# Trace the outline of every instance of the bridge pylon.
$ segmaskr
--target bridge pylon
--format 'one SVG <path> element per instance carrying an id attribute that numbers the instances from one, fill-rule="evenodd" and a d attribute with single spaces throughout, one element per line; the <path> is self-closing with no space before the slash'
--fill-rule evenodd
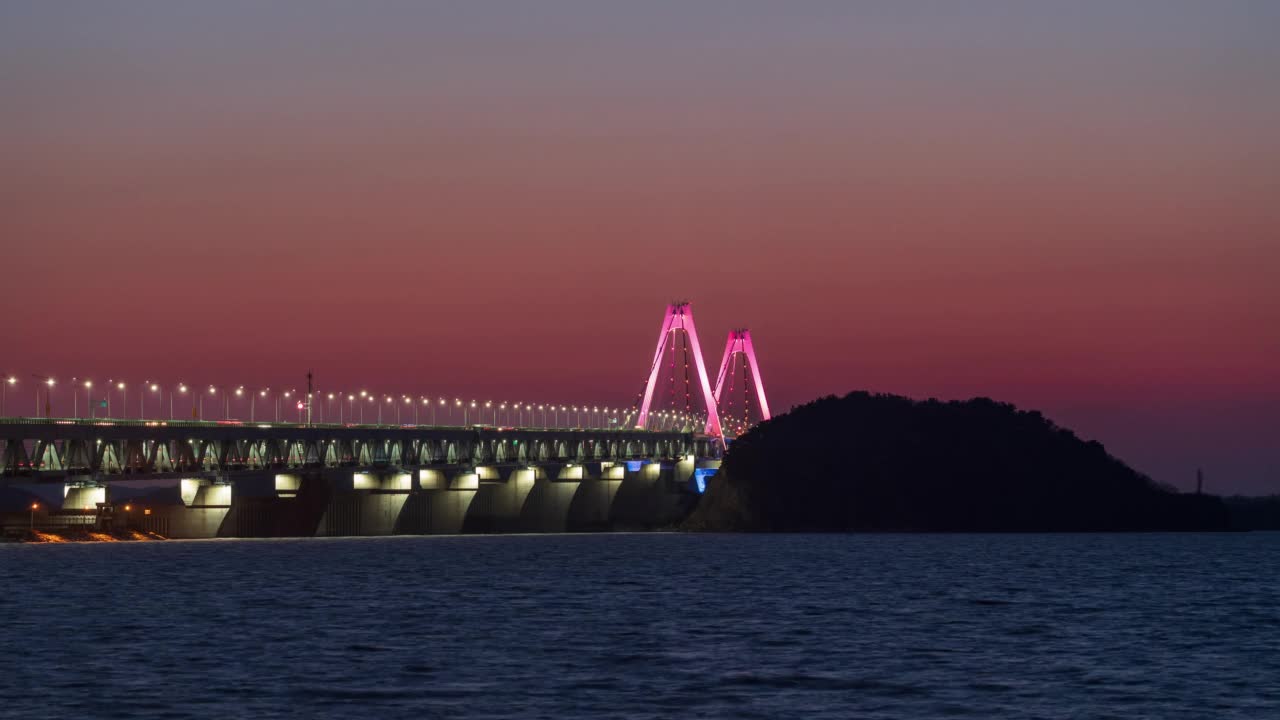
<path id="1" fill-rule="evenodd" d="M 738 328 L 730 331 L 718 373 L 714 393 L 715 401 L 718 407 L 722 400 L 726 379 L 734 365 L 735 358 L 741 355 L 744 371 L 750 375 L 755 392 L 761 421 L 770 419 L 771 415 L 749 329 L 745 328 Z M 750 389 L 746 385 L 744 376 L 744 392 L 750 395 Z"/>
<path id="2" fill-rule="evenodd" d="M 720 438 L 723 434 L 715 402 L 698 340 L 690 302 L 675 302 L 667 306 L 652 365 L 642 396 L 635 427 L 639 429 L 645 429 L 654 397 L 655 389 L 665 350 L 670 347 L 674 350 L 677 331 L 684 334 L 686 351 L 686 367 L 690 358 L 694 365 L 707 415 L 704 431 L 707 435 Z M 689 388 L 685 387 L 686 403 L 690 402 Z M 686 387 L 688 382 L 686 370 Z"/>

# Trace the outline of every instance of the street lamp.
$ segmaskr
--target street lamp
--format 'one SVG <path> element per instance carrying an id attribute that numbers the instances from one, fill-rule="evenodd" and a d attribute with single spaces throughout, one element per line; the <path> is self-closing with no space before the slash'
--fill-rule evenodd
<path id="1" fill-rule="evenodd" d="M 174 418 L 174 401 L 173 399 L 174 393 L 171 388 L 170 395 L 170 417 L 172 421 Z M 177 391 L 185 395 L 187 391 L 187 385 L 180 383 L 176 387 Z"/>
<path id="2" fill-rule="evenodd" d="M 159 388 L 158 384 L 147 381 L 144 381 L 144 385 L 140 390 L 140 420 L 145 420 L 145 391 L 149 389 L 153 393 L 159 393 Z M 160 411 L 162 414 L 162 407 Z"/>
<path id="3" fill-rule="evenodd" d="M 36 501 L 30 504 L 30 531 L 34 533 L 34 517 L 35 511 L 39 509 L 39 505 Z"/>
<path id="4" fill-rule="evenodd" d="M 45 376 L 37 375 L 32 376 L 44 381 L 45 389 L 45 393 L 44 416 L 47 418 L 51 417 L 51 391 L 56 382 L 53 378 Z M 40 416 L 39 384 L 35 388 L 36 416 Z"/>
<path id="5" fill-rule="evenodd" d="M 4 407 L 6 402 L 7 390 L 9 386 L 16 385 L 17 380 L 16 377 L 9 376 L 4 379 L 3 384 L 0 384 L 0 416 L 5 416 L 6 414 Z"/>
<path id="6" fill-rule="evenodd" d="M 92 381 L 87 379 L 83 383 L 86 393 L 86 417 L 92 417 L 91 397 Z M 73 418 L 78 416 L 78 403 L 75 395 L 73 392 Z"/>
<path id="7" fill-rule="evenodd" d="M 486 401 L 485 406 L 486 410 L 492 408 L 492 401 Z M 493 413 L 493 425 L 497 426 L 496 409 Z"/>
<path id="8" fill-rule="evenodd" d="M 122 398 L 122 405 L 121 418 L 127 418 L 127 401 L 126 384 L 122 381 L 116 381 L 116 388 L 120 391 Z M 108 416 L 111 416 L 110 401 L 110 397 L 108 392 L 107 397 L 108 409 Z"/>
<path id="9" fill-rule="evenodd" d="M 198 404 L 199 410 L 199 414 L 198 416 L 200 420 L 205 420 L 205 415 L 203 411 L 203 400 L 204 394 L 200 394 Z M 208 394 L 216 396 L 217 392 L 215 386 L 210 385 L 208 389 Z"/>

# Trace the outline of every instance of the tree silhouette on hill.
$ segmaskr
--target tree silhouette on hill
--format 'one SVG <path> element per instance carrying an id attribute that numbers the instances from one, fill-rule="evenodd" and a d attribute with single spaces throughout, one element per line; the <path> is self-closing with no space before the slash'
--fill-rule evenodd
<path id="1" fill-rule="evenodd" d="M 1107 453 L 1101 443 L 1083 440 L 1034 411 L 1020 411 L 1012 405 L 982 397 L 962 402 L 916 401 L 900 396 L 854 392 L 841 398 L 826 396 L 761 424 L 733 442 L 718 474 L 685 527 L 710 530 L 823 531 L 1067 531 L 1225 529 L 1228 524 L 1225 506 L 1215 497 L 1181 494 L 1157 484 Z"/>

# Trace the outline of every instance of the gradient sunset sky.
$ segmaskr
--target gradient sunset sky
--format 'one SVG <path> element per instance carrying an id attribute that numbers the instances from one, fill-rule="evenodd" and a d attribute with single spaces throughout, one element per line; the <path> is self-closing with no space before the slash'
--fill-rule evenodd
<path id="1" fill-rule="evenodd" d="M 30 374 L 296 387 L 312 366 L 322 387 L 514 400 L 631 404 L 647 370 L 664 305 L 690 298 L 712 364 L 730 326 L 750 325 L 775 409 L 855 388 L 945 399 L 985 395 L 1040 410 L 1161 481 L 1189 489 L 1201 465 L 1214 492 L 1280 493 L 1280 2 L 1248 1 L 899 2 L 811 1 L 628 2 L 15 2 L 0 2 L 0 243 L 4 252 L 2 370 L 22 377 L 17 410 L 31 412 Z"/>

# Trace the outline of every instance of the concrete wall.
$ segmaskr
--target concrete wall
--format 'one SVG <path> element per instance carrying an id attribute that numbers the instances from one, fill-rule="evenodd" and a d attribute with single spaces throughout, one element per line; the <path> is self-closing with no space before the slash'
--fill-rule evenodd
<path id="1" fill-rule="evenodd" d="M 535 483 L 536 472 L 529 468 L 517 468 L 509 471 L 505 482 L 484 483 L 480 485 L 470 505 L 462 528 L 462 532 L 516 532 L 521 530 L 520 521 L 522 509 Z"/>
<path id="2" fill-rule="evenodd" d="M 173 506 L 151 507 L 152 515 L 138 526 L 172 537 L 265 537 L 460 533 L 465 532 L 563 532 L 650 528 L 677 523 L 697 500 L 687 489 L 696 463 L 690 457 L 666 464 L 646 463 L 630 471 L 627 463 L 607 461 L 581 463 L 551 462 L 521 467 L 498 465 L 440 467 L 402 471 L 341 468 L 299 470 L 279 474 L 269 470 L 231 475 L 234 485 L 202 477 L 178 479 Z M 103 487 L 66 487 L 65 507 L 93 510 L 110 495 Z"/>
<path id="3" fill-rule="evenodd" d="M 566 532 L 568 527 L 569 508 L 582 483 L 575 480 L 556 480 L 540 479 L 535 482 L 522 508 L 519 521 L 519 530 L 525 532 Z"/>
<path id="4" fill-rule="evenodd" d="M 367 536 L 395 534 L 402 510 L 412 490 L 414 476 L 401 472 L 358 472 L 350 473 L 330 472 L 337 491 L 332 494 L 316 531 L 316 536 Z"/>
<path id="5" fill-rule="evenodd" d="M 663 469 L 659 463 L 646 463 L 638 471 L 626 470 L 614 500 L 612 520 L 616 529 L 661 527 L 675 524 L 685 517 L 696 503 L 697 498 L 686 490 L 695 465 L 692 460 L 674 464 L 671 469 Z"/>
<path id="6" fill-rule="evenodd" d="M 402 509 L 396 529 L 397 534 L 456 534 L 462 532 L 468 510 L 479 489 L 444 489 L 442 490 L 422 490 L 409 495 Z"/>
<path id="7" fill-rule="evenodd" d="M 574 532 L 589 531 L 602 531 L 612 529 L 613 523 L 613 504 L 623 480 L 592 479 L 583 481 L 567 509 L 566 530 Z"/>
<path id="8" fill-rule="evenodd" d="M 62 510 L 97 510 L 98 503 L 105 503 L 107 499 L 107 490 L 106 486 L 92 487 L 64 485 L 64 494 Z"/>

